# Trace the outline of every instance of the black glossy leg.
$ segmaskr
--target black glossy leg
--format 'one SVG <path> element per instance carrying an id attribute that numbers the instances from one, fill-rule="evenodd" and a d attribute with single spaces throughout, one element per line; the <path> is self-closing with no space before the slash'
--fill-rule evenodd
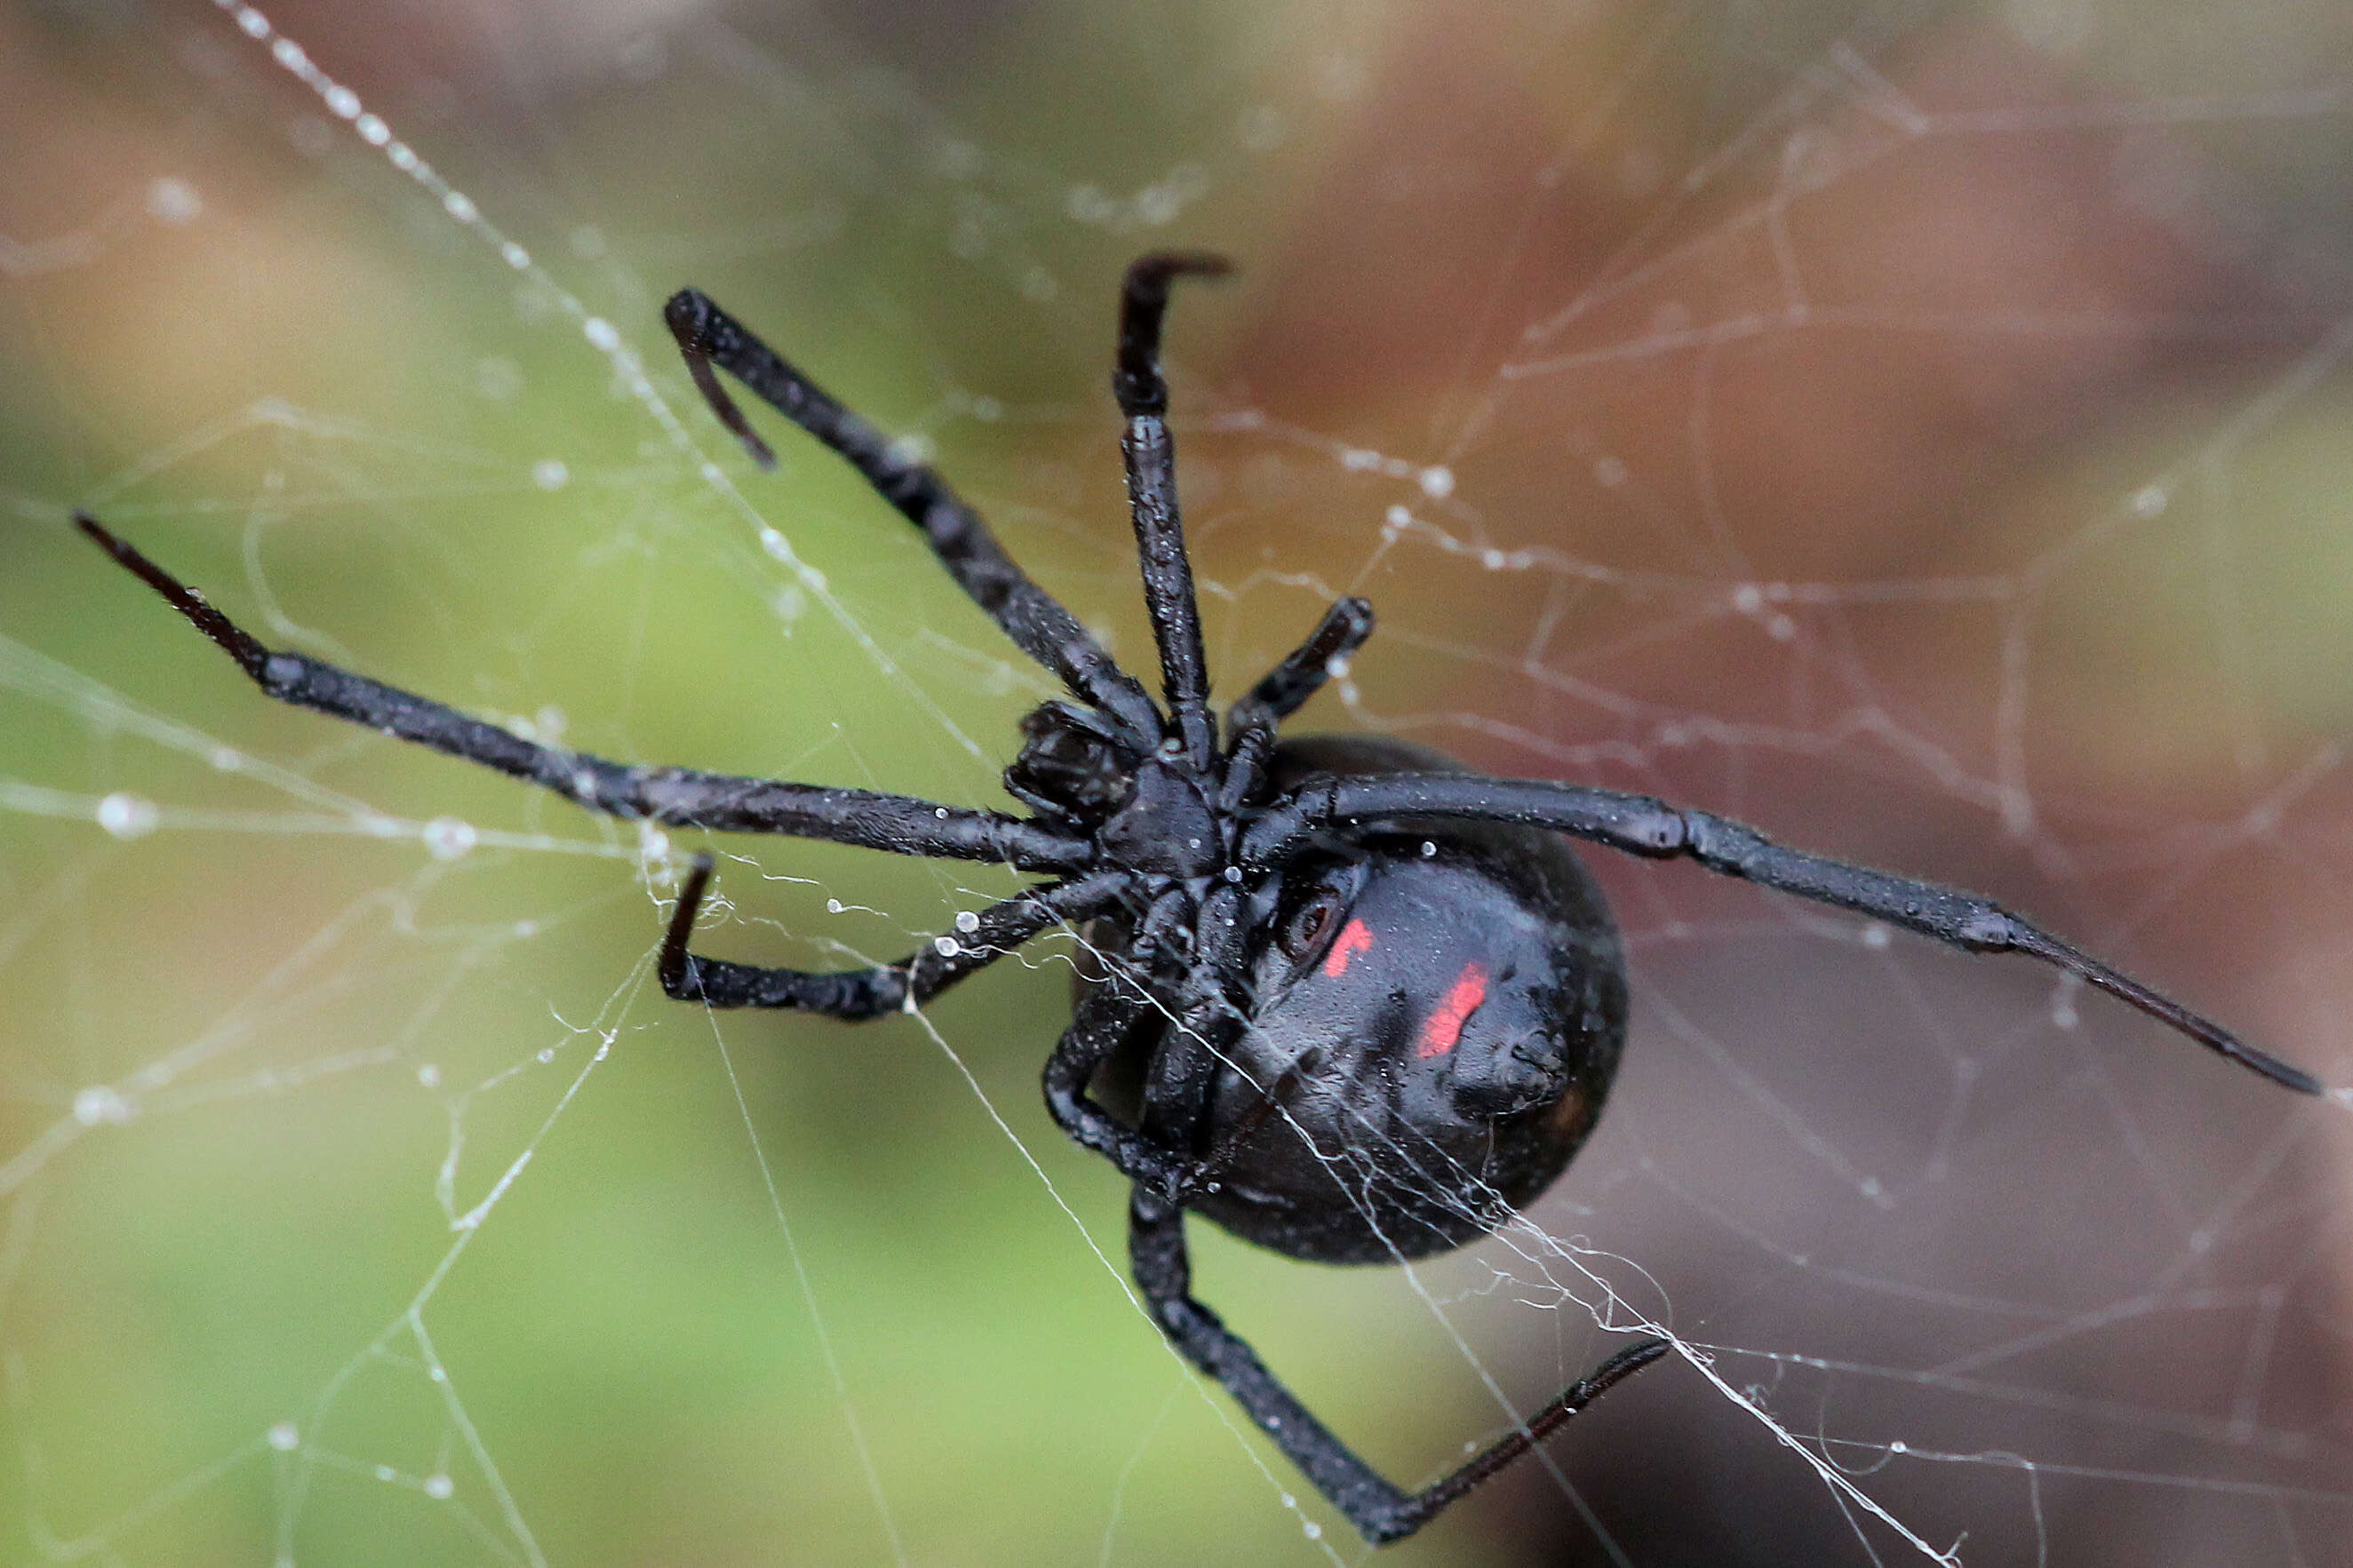
<path id="1" fill-rule="evenodd" d="M 922 533 L 951 576 L 1024 651 L 1063 681 L 1076 694 L 1115 716 L 1141 749 L 1159 740 L 1160 718 L 1141 685 L 1124 672 L 1065 608 L 1036 584 L 1003 549 L 985 522 L 934 469 L 902 457 L 881 431 L 838 403 L 765 342 L 698 290 L 688 289 L 670 298 L 664 311 L 691 377 L 716 416 L 764 467 L 772 467 L 776 458 L 712 374 L 716 364 L 849 463 Z"/>
<path id="2" fill-rule="evenodd" d="M 1051 1055 L 1043 1074 L 1044 1093 L 1050 1114 L 1068 1137 L 1107 1158 L 1124 1174 L 1161 1193 L 1175 1194 L 1188 1185 L 1194 1166 L 1190 1159 L 1125 1125 L 1091 1099 L 1086 1089 L 1096 1070 L 1128 1037 L 1151 1004 L 1125 977 L 1114 976 L 1098 984 L 1082 1004 Z"/>
<path id="3" fill-rule="evenodd" d="M 751 1007 L 807 1011 L 848 1021 L 860 1021 L 922 1004 L 1058 923 L 1086 919 L 1116 897 L 1122 879 L 1109 872 L 1030 889 L 981 910 L 973 930 L 941 939 L 953 946 L 944 952 L 937 942 L 892 964 L 860 970 L 816 972 L 752 966 L 695 955 L 688 947 L 695 918 L 712 877 L 712 858 L 698 856 L 675 905 L 657 967 L 660 983 L 669 996 L 717 1008 Z"/>
<path id="4" fill-rule="evenodd" d="M 1159 370 L 1158 353 L 1171 280 L 1179 276 L 1218 277 L 1231 269 L 1225 258 L 1201 253 L 1155 253 L 1138 258 L 1125 273 L 1113 390 L 1128 423 L 1122 443 L 1147 610 L 1154 629 L 1172 722 L 1196 768 L 1208 771 L 1214 750 L 1214 733 L 1208 711 L 1208 681 L 1198 607 L 1178 509 L 1172 443 L 1166 421 L 1166 388 Z"/>
<path id="5" fill-rule="evenodd" d="M 437 702 L 300 655 L 271 650 L 94 520 L 78 513 L 79 527 L 229 655 L 266 694 L 282 701 L 349 721 L 499 771 L 607 815 L 673 826 L 781 834 L 912 855 L 1007 863 L 1027 871 L 1077 870 L 1092 855 L 1087 842 L 998 813 L 941 806 L 912 797 L 659 767 L 626 765 L 589 754 L 545 747 Z"/>
<path id="6" fill-rule="evenodd" d="M 1310 637 L 1290 653 L 1228 711 L 1228 770 L 1219 802 L 1221 808 L 1233 811 L 1248 799 L 1260 783 L 1266 756 L 1273 748 L 1278 726 L 1329 680 L 1334 661 L 1351 656 L 1368 638 L 1374 628 L 1373 606 L 1363 597 L 1350 596 L 1334 602 Z"/>
<path id="7" fill-rule="evenodd" d="M 1640 1342 L 1600 1363 L 1519 1428 L 1433 1485 L 1410 1493 L 1397 1487 L 1366 1464 L 1288 1391 L 1246 1343 L 1191 1295 L 1182 1213 L 1147 1187 L 1138 1186 L 1131 1200 L 1131 1258 L 1135 1279 L 1156 1322 L 1186 1358 L 1219 1384 L 1327 1500 L 1370 1542 L 1378 1544 L 1407 1536 L 1504 1468 L 1612 1386 L 1668 1352 L 1668 1342 L 1655 1339 Z"/>
<path id="8" fill-rule="evenodd" d="M 1350 595 L 1334 602 L 1312 634 L 1256 684 L 1245 697 L 1234 704 L 1228 714 L 1229 731 L 1237 738 L 1250 729 L 1274 728 L 1300 708 L 1330 679 L 1332 663 L 1353 655 L 1373 633 L 1376 619 L 1369 601 Z"/>
<path id="9" fill-rule="evenodd" d="M 1243 1015 L 1227 991 L 1228 981 L 1243 971 L 1245 896 L 1237 885 L 1220 882 L 1203 898 L 1194 918 L 1189 956 L 1173 992 L 1173 1022 L 1161 1035 L 1146 1069 L 1140 1127 L 1157 1146 L 1186 1151 L 1196 1160 L 1205 1153 L 1208 1115 L 1219 1071 L 1229 1056 L 1229 1047 L 1242 1027 Z"/>
<path id="10" fill-rule="evenodd" d="M 1244 856 L 1252 858 L 1338 824 L 1394 816 L 1420 816 L 1505 821 L 1543 826 L 1646 858 L 1690 858 L 1708 869 L 1877 919 L 1972 952 L 2014 952 L 2031 956 L 2076 976 L 2230 1059 L 2289 1089 L 2317 1095 L 2325 1088 L 2316 1077 L 2245 1045 L 2229 1031 L 1976 895 L 1785 847 L 1744 825 L 1644 796 L 1546 782 L 1429 773 L 1398 773 L 1321 781 L 1303 788 L 1290 803 L 1260 817 L 1245 837 Z"/>

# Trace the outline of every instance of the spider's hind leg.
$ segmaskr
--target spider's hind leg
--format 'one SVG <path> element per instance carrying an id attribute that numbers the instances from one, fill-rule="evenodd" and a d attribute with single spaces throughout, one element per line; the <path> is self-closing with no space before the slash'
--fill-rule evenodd
<path id="1" fill-rule="evenodd" d="M 1396 1487 L 1358 1457 L 1282 1384 L 1242 1340 L 1190 1294 L 1189 1265 L 1181 1210 L 1140 1184 L 1131 1199 L 1131 1264 L 1148 1310 L 1173 1344 L 1194 1364 L 1219 1383 L 1330 1502 L 1369 1541 L 1377 1545 L 1409 1535 L 1480 1484 L 1491 1479 L 1610 1387 L 1667 1352 L 1670 1344 L 1657 1338 L 1641 1342 L 1609 1358 L 1502 1439 L 1430 1486 L 1410 1493 Z"/>

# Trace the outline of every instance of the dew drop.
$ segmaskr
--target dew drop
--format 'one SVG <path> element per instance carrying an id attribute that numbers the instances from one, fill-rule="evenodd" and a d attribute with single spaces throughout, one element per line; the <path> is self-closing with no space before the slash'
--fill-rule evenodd
<path id="1" fill-rule="evenodd" d="M 458 818 L 446 816 L 428 821 L 423 831 L 423 839 L 430 854 L 437 859 L 452 860 L 461 858 L 471 850 L 478 842 L 477 830 L 469 823 Z"/>
<path id="2" fill-rule="evenodd" d="M 159 814 L 156 805 L 142 797 L 124 792 L 114 792 L 103 797 L 97 807 L 96 818 L 100 826 L 118 839 L 134 839 L 153 832 L 158 825 Z"/>
<path id="3" fill-rule="evenodd" d="M 128 1104 L 111 1086 L 99 1085 L 79 1089 L 73 1098 L 72 1110 L 75 1120 L 83 1126 L 93 1126 L 104 1123 L 121 1124 L 131 1118 Z"/>

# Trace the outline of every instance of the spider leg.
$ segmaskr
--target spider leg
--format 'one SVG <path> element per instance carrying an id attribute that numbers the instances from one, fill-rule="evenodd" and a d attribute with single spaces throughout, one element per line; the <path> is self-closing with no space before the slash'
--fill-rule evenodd
<path id="1" fill-rule="evenodd" d="M 715 1007 L 788 1008 L 857 1022 L 923 1004 L 962 979 L 980 970 L 1057 923 L 1083 919 L 1105 907 L 1125 882 L 1121 873 L 1104 873 L 1030 889 L 980 911 L 972 929 L 938 940 L 897 963 L 865 969 L 825 972 L 759 967 L 697 956 L 688 949 L 694 921 L 711 879 L 712 857 L 699 855 L 679 896 L 661 950 L 657 973 L 670 997 Z"/>
<path id="2" fill-rule="evenodd" d="M 905 458 L 874 426 L 849 411 L 702 292 L 688 288 L 670 298 L 664 312 L 694 383 L 714 413 L 764 468 L 776 459 L 712 373 L 716 364 L 852 466 L 874 489 L 919 529 L 951 577 L 1022 649 L 1082 699 L 1115 716 L 1139 750 L 1147 750 L 1160 739 L 1160 717 L 1142 686 L 1121 669 L 1092 636 L 1008 556 L 981 517 L 932 468 Z"/>
<path id="3" fill-rule="evenodd" d="M 1314 632 L 1255 685 L 1228 713 L 1228 730 L 1236 739 L 1251 729 L 1275 727 L 1303 705 L 1331 677 L 1333 662 L 1351 657 L 1371 635 L 1375 626 L 1373 607 L 1366 598 L 1349 595 L 1333 603 Z"/>
<path id="4" fill-rule="evenodd" d="M 1399 773 L 1318 781 L 1261 817 L 1245 834 L 1243 858 L 1266 865 L 1330 826 L 1368 818 L 1417 816 L 1505 821 L 1542 826 L 1646 858 L 1689 858 L 1714 871 L 1869 916 L 1973 952 L 2015 952 L 2037 958 L 2081 979 L 2243 1067 L 2293 1090 L 2318 1095 L 2325 1086 L 2314 1076 L 2247 1046 L 2229 1031 L 1976 895 L 1788 848 L 1741 824 L 1642 796 L 1575 785 L 1461 775 Z"/>
<path id="5" fill-rule="evenodd" d="M 1229 736 L 1228 773 L 1219 802 L 1224 810 L 1237 810 L 1261 780 L 1265 755 L 1272 749 L 1278 727 L 1331 678 L 1333 664 L 1352 655 L 1375 629 L 1372 605 L 1363 597 L 1348 596 L 1333 603 L 1314 632 L 1229 710 L 1226 720 Z"/>
<path id="6" fill-rule="evenodd" d="M 1127 423 L 1122 444 L 1147 610 L 1153 626 L 1174 729 L 1198 772 L 1210 770 L 1215 734 L 1208 710 L 1208 682 L 1198 611 L 1178 508 L 1172 442 L 1165 418 L 1168 395 L 1157 362 L 1171 280 L 1179 276 L 1218 277 L 1231 270 L 1227 258 L 1204 252 L 1149 253 L 1131 264 L 1124 278 L 1113 391 Z"/>
<path id="7" fill-rule="evenodd" d="M 1084 1000 L 1049 1059 L 1042 1076 L 1048 1110 L 1067 1136 L 1103 1156 L 1125 1176 L 1172 1196 L 1186 1188 L 1196 1164 L 1190 1156 L 1124 1124 L 1092 1099 L 1085 1090 L 1098 1068 L 1122 1045 L 1151 1004 L 1129 978 L 1115 974 L 1103 980 Z"/>
<path id="8" fill-rule="evenodd" d="M 1187 1151 L 1197 1157 L 1204 1151 L 1210 1106 L 1220 1068 L 1230 1059 L 1229 1046 L 1243 1026 L 1243 1015 L 1228 995 L 1228 980 L 1244 973 L 1245 896 L 1238 885 L 1220 882 L 1203 898 L 1194 917 L 1190 954 L 1175 988 L 1172 1021 L 1161 1037 L 1146 1067 L 1140 1124 L 1145 1134 L 1159 1146 Z"/>
<path id="9" fill-rule="evenodd" d="M 301 655 L 270 650 L 185 586 L 84 513 L 75 521 L 85 532 L 228 654 L 266 695 L 351 721 L 500 771 L 611 816 L 681 826 L 786 835 L 915 856 L 1005 863 L 1027 871 L 1059 872 L 1081 869 L 1092 854 L 1087 841 L 999 813 L 943 806 L 912 797 L 659 767 L 636 766 L 539 744 L 437 702 Z"/>
<path id="10" fill-rule="evenodd" d="M 1288 1391 L 1246 1343 L 1189 1293 L 1189 1264 L 1181 1210 L 1141 1184 L 1131 1198 L 1131 1261 L 1135 1279 L 1155 1321 L 1183 1355 L 1220 1384 L 1314 1485 L 1370 1542 L 1378 1545 L 1410 1534 L 1477 1486 L 1495 1475 L 1609 1389 L 1667 1352 L 1667 1341 L 1647 1339 L 1605 1360 L 1513 1432 L 1434 1484 L 1411 1493 L 1396 1487 L 1364 1461 Z"/>

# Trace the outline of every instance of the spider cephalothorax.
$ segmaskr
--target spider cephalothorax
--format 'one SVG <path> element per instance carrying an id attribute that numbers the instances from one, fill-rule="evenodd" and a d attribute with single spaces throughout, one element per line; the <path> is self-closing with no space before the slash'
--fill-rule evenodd
<path id="1" fill-rule="evenodd" d="M 937 474 L 910 459 L 696 290 L 681 291 L 664 314 L 709 405 L 765 467 L 774 457 L 717 380 L 721 368 L 854 466 L 924 536 L 941 563 L 1011 638 L 1070 690 L 1030 712 L 1004 784 L 1027 817 L 883 794 L 632 764 L 553 748 L 306 656 L 271 650 L 87 515 L 79 526 L 225 650 L 267 694 L 498 769 L 601 812 L 681 827 L 784 834 L 910 855 L 999 862 L 1044 879 L 893 964 L 830 973 L 749 966 L 689 952 L 712 861 L 700 857 L 678 896 L 658 963 L 668 994 L 711 1006 L 794 1007 L 854 1022 L 913 1005 L 1051 928 L 1080 927 L 1092 941 L 1074 1016 L 1044 1069 L 1047 1103 L 1060 1127 L 1132 1179 L 1130 1251 L 1139 1289 L 1158 1325 L 1371 1541 L 1407 1535 L 1669 1345 L 1649 1338 L 1620 1351 L 1468 1463 L 1418 1492 L 1398 1489 L 1356 1457 L 1191 1293 L 1182 1221 L 1187 1208 L 1293 1257 L 1335 1262 L 1389 1262 L 1440 1251 L 1495 1228 L 1557 1176 L 1595 1122 L 1625 1037 L 1626 992 L 1616 930 L 1563 835 L 1644 857 L 1681 858 L 1975 952 L 2015 951 L 2053 964 L 2289 1089 L 2317 1093 L 2318 1082 L 1979 898 L 1778 847 L 1735 822 L 1616 791 L 1467 774 L 1440 755 L 1394 742 L 1330 737 L 1277 742 L 1277 729 L 1372 632 L 1370 605 L 1347 597 L 1217 723 L 1181 526 L 1157 347 L 1172 279 L 1227 271 L 1219 257 L 1178 253 L 1145 256 L 1125 275 L 1114 381 L 1145 593 L 1163 679 L 1165 709 L 1018 565 Z"/>

